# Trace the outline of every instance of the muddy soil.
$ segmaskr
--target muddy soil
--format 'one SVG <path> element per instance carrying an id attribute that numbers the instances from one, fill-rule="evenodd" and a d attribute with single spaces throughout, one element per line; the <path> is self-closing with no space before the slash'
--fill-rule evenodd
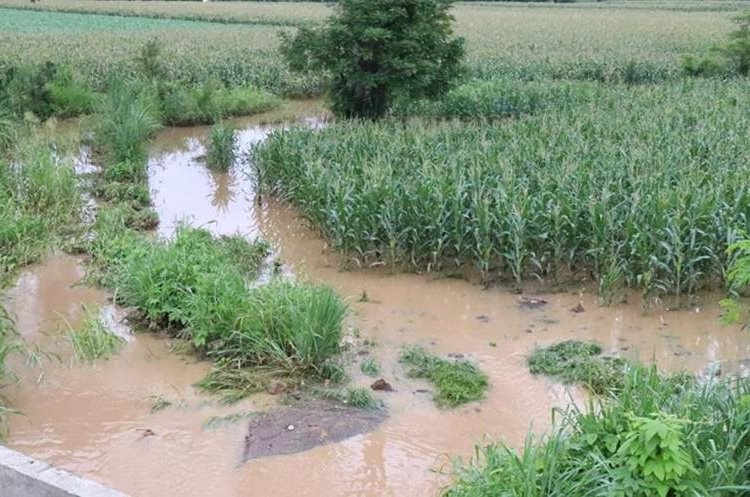
<path id="1" fill-rule="evenodd" d="M 609 353 L 653 361 L 666 370 L 702 371 L 709 367 L 747 369 L 750 356 L 750 334 L 735 326 L 720 325 L 719 295 L 706 294 L 690 309 L 672 312 L 658 306 L 644 313 L 636 296 L 627 304 L 601 308 L 595 295 L 583 287 L 541 296 L 547 303 L 532 308 L 519 304 L 519 296 L 499 286 L 486 290 L 466 281 L 432 275 L 396 274 L 371 270 L 341 272 L 342 261 L 289 207 L 266 199 L 262 207 L 253 201 L 252 182 L 239 169 L 218 195 L 219 186 L 196 159 L 205 128 L 166 131 L 170 136 L 156 142 L 149 171 L 156 205 L 168 235 L 169 220 L 188 218 L 218 233 L 240 232 L 266 237 L 289 271 L 303 278 L 331 285 L 349 300 L 352 313 L 349 324 L 361 338 L 375 344 L 355 351 L 358 362 L 372 356 L 381 364 L 381 376 L 392 385 L 394 392 L 373 392 L 387 407 L 389 415 L 374 430 L 298 453 L 256 458 L 243 463 L 248 419 L 243 413 L 262 412 L 277 405 L 278 396 L 259 395 L 233 407 L 222 406 L 191 387 L 208 369 L 208 365 L 173 352 L 174 344 L 150 335 L 137 335 L 115 358 L 90 366 L 72 365 L 63 354 L 61 362 L 45 362 L 41 383 L 39 370 L 13 364 L 21 382 L 5 393 L 24 415 L 11 418 L 9 446 L 139 497 L 267 496 L 362 497 L 401 496 L 434 497 L 446 482 L 451 456 L 471 456 L 474 444 L 498 439 L 520 447 L 528 430 L 543 431 L 548 425 L 551 409 L 580 398 L 578 391 L 529 374 L 525 357 L 534 347 L 569 339 L 594 339 Z M 82 270 L 75 259 L 54 259 L 23 274 L 7 303 L 27 340 L 42 341 L 55 334 L 64 320 L 74 326 L 82 303 L 105 303 L 104 293 L 78 286 Z M 487 372 L 492 386 L 485 400 L 454 410 L 439 410 L 432 404 L 429 383 L 407 378 L 398 357 L 403 344 L 421 344 L 439 355 L 463 354 Z M 374 379 L 360 375 L 357 362 L 351 369 L 356 384 L 368 388 Z M 160 396 L 172 402 L 169 407 L 152 413 L 153 401 Z M 206 430 L 208 419 L 235 419 Z M 211 203 L 214 197 L 228 199 L 217 202 L 230 216 Z M 364 291 L 369 301 L 359 302 Z"/>
<path id="2" fill-rule="evenodd" d="M 316 447 L 342 441 L 373 430 L 386 418 L 384 410 L 362 409 L 334 404 L 318 402 L 298 406 L 273 409 L 252 419 L 248 427 L 243 455 L 245 461 L 258 458 L 299 453 Z"/>

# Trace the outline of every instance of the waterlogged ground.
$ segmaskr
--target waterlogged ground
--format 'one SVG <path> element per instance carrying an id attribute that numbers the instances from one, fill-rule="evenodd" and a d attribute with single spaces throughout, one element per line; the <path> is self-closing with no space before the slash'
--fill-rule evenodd
<path id="1" fill-rule="evenodd" d="M 387 407 L 389 416 L 375 431 L 295 454 L 242 461 L 249 414 L 275 406 L 278 397 L 263 394 L 233 407 L 222 407 L 190 386 L 205 374 L 209 366 L 177 352 L 170 341 L 149 335 L 131 337 L 118 356 L 93 366 L 72 365 L 61 331 L 82 319 L 82 305 L 107 304 L 106 294 L 80 285 L 84 272 L 77 258 L 54 257 L 22 274 L 16 287 L 7 295 L 5 304 L 16 317 L 23 338 L 57 354 L 58 359 L 42 359 L 42 367 L 31 368 L 19 361 L 12 366 L 21 379 L 8 393 L 12 404 L 25 414 L 11 418 L 9 446 L 139 497 L 190 496 L 390 496 L 434 497 L 447 481 L 451 455 L 470 456 L 474 443 L 495 439 L 521 445 L 528 429 L 544 430 L 552 408 L 580 395 L 527 372 L 525 356 L 533 347 L 567 339 L 595 339 L 609 352 L 656 362 L 664 369 L 701 371 L 720 364 L 724 372 L 750 368 L 750 334 L 733 327 L 719 325 L 718 295 L 705 295 L 696 307 L 674 313 L 658 307 L 644 314 L 638 300 L 608 308 L 598 306 L 595 295 L 575 289 L 542 296 L 549 302 L 536 310 L 519 306 L 518 296 L 502 288 L 483 289 L 466 281 L 425 275 L 391 275 L 381 270 L 340 272 L 341 260 L 287 207 L 265 198 L 263 208 L 256 204 L 251 181 L 240 170 L 223 175 L 210 174 L 201 163 L 205 127 L 166 131 L 154 145 L 149 165 L 151 190 L 162 221 L 160 234 L 168 236 L 178 220 L 188 219 L 217 233 L 242 233 L 266 238 L 292 273 L 332 285 L 351 301 L 351 326 L 376 345 L 368 350 L 382 365 L 382 374 L 396 391 L 377 394 Z M 427 384 L 407 379 L 397 360 L 402 345 L 419 343 L 440 354 L 463 354 L 476 361 L 490 377 L 491 387 L 487 400 L 452 411 L 440 411 L 433 406 Z M 270 128 L 247 122 L 239 137 L 243 150 L 263 139 Z M 356 363 L 352 368 L 355 381 L 366 386 L 373 380 L 360 375 Z M 159 397 L 173 404 L 154 413 L 151 409 Z M 310 117 L 320 111 L 310 107 Z M 584 312 L 571 311 L 580 304 Z M 359 302 L 364 291 L 368 302 Z"/>

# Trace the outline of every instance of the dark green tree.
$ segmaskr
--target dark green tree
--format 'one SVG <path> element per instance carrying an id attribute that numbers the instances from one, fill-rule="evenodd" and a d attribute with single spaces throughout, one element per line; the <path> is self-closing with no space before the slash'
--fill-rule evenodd
<path id="1" fill-rule="evenodd" d="M 336 12 L 321 27 L 301 28 L 295 36 L 282 35 L 282 51 L 293 70 L 325 70 L 332 78 L 329 93 L 334 113 L 338 116 L 377 119 L 387 112 L 395 97 L 434 98 L 445 93 L 460 74 L 464 48 L 464 40 L 453 36 L 452 25 L 453 18 L 449 13 L 451 0 L 340 0 L 335 8 Z"/>

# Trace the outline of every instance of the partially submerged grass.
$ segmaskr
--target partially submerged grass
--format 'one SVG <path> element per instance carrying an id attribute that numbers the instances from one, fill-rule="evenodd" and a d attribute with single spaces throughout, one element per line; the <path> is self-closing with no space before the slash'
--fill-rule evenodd
<path id="1" fill-rule="evenodd" d="M 123 343 L 123 339 L 116 335 L 110 332 L 101 320 L 99 308 L 84 308 L 84 318 L 80 326 L 74 329 L 70 329 L 67 335 L 72 347 L 76 360 L 80 362 L 93 362 L 100 359 L 105 359 L 117 353 Z"/>
<path id="2" fill-rule="evenodd" d="M 348 387 L 344 388 L 314 388 L 313 395 L 324 399 L 333 401 L 361 409 L 377 409 L 380 405 L 374 397 L 369 389 L 362 387 Z"/>
<path id="3" fill-rule="evenodd" d="M 661 376 L 655 368 L 636 368 L 625 371 L 621 389 L 591 403 L 586 410 L 572 408 L 557 413 L 553 427 L 547 434 L 537 437 L 530 435 L 523 447 L 517 451 L 503 443 L 477 448 L 475 458 L 467 463 L 456 463 L 456 481 L 443 493 L 447 497 L 487 497 L 499 495 L 539 497 L 561 496 L 625 495 L 635 497 L 705 495 L 723 497 L 749 495 L 750 489 L 750 381 L 746 379 L 728 379 L 716 382 L 702 383 L 684 374 L 670 377 Z"/>
<path id="4" fill-rule="evenodd" d="M 262 286 L 252 287 L 248 281 L 257 271 L 268 249 L 264 242 L 251 243 L 239 237 L 213 237 L 208 231 L 184 226 L 178 229 L 172 240 L 153 240 L 138 235 L 124 228 L 122 214 L 116 210 L 104 209 L 100 213 L 89 249 L 95 279 L 115 290 L 118 303 L 135 309 L 144 325 L 188 339 L 198 353 L 216 361 L 216 366 L 200 386 L 210 391 L 221 392 L 229 400 L 235 400 L 265 388 L 264 371 L 325 377 L 332 371 L 330 360 L 339 354 L 343 319 L 347 308 L 336 294 L 328 288 L 277 278 Z"/>
<path id="5" fill-rule="evenodd" d="M 437 391 L 433 398 L 438 407 L 451 408 L 482 399 L 489 386 L 488 378 L 477 366 L 466 360 L 449 360 L 438 357 L 419 346 L 409 346 L 402 351 L 401 361 L 409 366 L 408 375 L 415 378 L 423 378 L 429 380 L 435 387 Z"/>
<path id="6" fill-rule="evenodd" d="M 161 394 L 151 396 L 151 406 L 150 411 L 152 414 L 160 411 L 167 408 L 172 405 L 172 402 L 162 394 Z"/>
<path id="7" fill-rule="evenodd" d="M 218 429 L 229 424 L 232 424 L 247 420 L 259 413 L 251 411 L 241 411 L 239 412 L 223 416 L 212 416 L 205 420 L 202 426 L 204 430 L 209 430 Z"/>
<path id="8" fill-rule="evenodd" d="M 234 164 L 236 141 L 235 132 L 233 128 L 223 123 L 212 126 L 209 135 L 209 142 L 207 147 L 206 162 L 209 168 L 219 171 L 227 171 Z"/>
<path id="9" fill-rule="evenodd" d="M 371 357 L 367 357 L 361 362 L 360 367 L 361 372 L 367 376 L 374 377 L 380 374 L 380 366 L 378 362 L 375 358 Z"/>
<path id="10" fill-rule="evenodd" d="M 542 374 L 556 379 L 566 384 L 582 384 L 598 395 L 609 390 L 621 388 L 624 376 L 629 366 L 626 361 L 620 358 L 603 356 L 601 347 L 597 343 L 576 341 L 570 340 L 561 342 L 534 350 L 528 358 L 529 371 L 533 374 Z"/>

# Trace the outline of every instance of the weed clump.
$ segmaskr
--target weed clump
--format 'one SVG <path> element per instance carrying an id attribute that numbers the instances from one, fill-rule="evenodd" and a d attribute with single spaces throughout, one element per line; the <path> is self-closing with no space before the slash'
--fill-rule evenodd
<path id="1" fill-rule="evenodd" d="M 570 341 L 563 341 L 550 346 L 536 349 L 528 358 L 529 371 L 533 374 L 541 374 L 555 378 L 566 384 L 574 384 L 578 383 L 586 385 L 592 392 L 600 394 L 610 389 L 621 387 L 623 378 L 628 364 L 624 359 L 602 356 L 602 348 L 597 344 L 592 342 Z"/>
<path id="2" fill-rule="evenodd" d="M 123 339 L 110 332 L 102 322 L 100 318 L 100 313 L 98 308 L 93 308 L 89 309 L 84 309 L 85 313 L 84 319 L 80 327 L 70 330 L 67 335 L 73 349 L 74 355 L 77 361 L 82 362 L 93 362 L 97 360 L 106 358 L 116 353 L 123 343 Z"/>
<path id="3" fill-rule="evenodd" d="M 408 375 L 415 378 L 424 378 L 433 383 L 437 390 L 434 399 L 438 407 L 451 408 L 456 407 L 469 402 L 481 400 L 489 386 L 488 378 L 475 364 L 465 360 L 448 360 L 437 357 L 419 346 L 413 346 L 403 349 L 401 356 L 401 361 L 409 366 Z"/>
<path id="4" fill-rule="evenodd" d="M 136 309 L 142 323 L 149 328 L 160 329 L 190 341 L 197 352 L 215 361 L 215 367 L 200 385 L 204 389 L 222 393 L 229 400 L 236 400 L 264 388 L 270 374 L 279 375 L 303 374 L 322 377 L 330 368 L 330 359 L 339 354 L 342 328 L 346 307 L 331 289 L 277 278 L 262 286 L 250 287 L 248 280 L 258 269 L 268 251 L 266 243 L 251 243 L 239 237 L 214 237 L 206 230 L 182 226 L 171 241 L 151 240 L 122 229 L 125 221 L 119 211 L 110 209 L 101 213 L 95 227 L 96 235 L 89 249 L 96 279 L 115 289 L 118 303 Z"/>
<path id="5" fill-rule="evenodd" d="M 705 495 L 725 496 L 746 494 L 750 489 L 749 479 L 750 441 L 747 430 L 750 419 L 750 382 L 746 379 L 730 379 L 714 382 L 702 383 L 687 375 L 661 376 L 655 368 L 635 367 L 625 372 L 621 388 L 595 400 L 584 410 L 574 407 L 555 413 L 553 429 L 541 437 L 529 436 L 524 446 L 518 451 L 503 444 L 478 447 L 473 461 L 456 466 L 457 481 L 445 491 L 445 497 L 484 497 L 492 495 L 525 495 L 540 496 L 622 495 L 634 497 Z"/>
<path id="6" fill-rule="evenodd" d="M 209 136 L 209 144 L 207 148 L 206 162 L 209 168 L 220 171 L 227 171 L 233 164 L 235 157 L 236 138 L 233 128 L 225 124 L 220 123 L 211 128 Z"/>
<path id="7" fill-rule="evenodd" d="M 361 372 L 367 376 L 374 377 L 380 374 L 380 366 L 377 360 L 371 357 L 365 358 L 360 365 Z"/>

